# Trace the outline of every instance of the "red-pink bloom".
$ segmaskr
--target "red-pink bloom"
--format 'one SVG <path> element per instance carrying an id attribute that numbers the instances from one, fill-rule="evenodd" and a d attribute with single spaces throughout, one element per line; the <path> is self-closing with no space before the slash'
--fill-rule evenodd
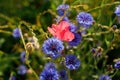
<path id="1" fill-rule="evenodd" d="M 68 22 L 64 21 L 61 21 L 58 25 L 52 24 L 52 28 L 48 27 L 49 32 L 55 37 L 56 37 L 61 40 L 68 41 L 72 41 L 74 39 L 74 35 L 71 31 L 70 33 L 69 26 L 70 26 Z"/>

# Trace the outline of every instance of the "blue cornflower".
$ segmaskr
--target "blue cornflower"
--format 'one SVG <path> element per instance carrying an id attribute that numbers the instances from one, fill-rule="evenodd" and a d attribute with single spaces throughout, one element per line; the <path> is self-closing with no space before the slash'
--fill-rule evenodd
<path id="1" fill-rule="evenodd" d="M 114 66 L 115 68 L 120 69 L 120 61 L 117 61 Z"/>
<path id="2" fill-rule="evenodd" d="M 61 78 L 61 80 L 70 80 L 68 78 L 67 71 L 65 70 L 61 70 L 59 73 L 59 74 Z"/>
<path id="3" fill-rule="evenodd" d="M 13 31 L 13 37 L 16 38 L 20 38 L 20 32 L 19 28 L 15 28 Z"/>
<path id="4" fill-rule="evenodd" d="M 63 42 L 56 38 L 49 38 L 48 40 L 44 41 L 44 43 L 42 47 L 43 52 L 48 56 L 52 57 L 54 59 L 58 57 L 59 55 L 60 57 L 60 53 L 61 55 L 63 48 L 64 50 Z"/>
<path id="5" fill-rule="evenodd" d="M 57 7 L 57 11 L 59 16 L 63 16 L 65 12 L 69 7 L 70 6 L 66 4 L 62 4 Z"/>
<path id="6" fill-rule="evenodd" d="M 99 80 L 113 80 L 107 75 L 103 75 L 99 77 Z"/>
<path id="7" fill-rule="evenodd" d="M 20 58 L 22 62 L 25 62 L 25 58 L 26 52 L 24 51 L 20 54 Z"/>
<path id="8" fill-rule="evenodd" d="M 76 20 L 77 20 L 80 25 L 81 26 L 82 26 L 86 28 L 88 28 L 92 25 L 94 21 L 92 16 L 91 15 L 91 14 L 84 12 L 80 12 L 77 16 Z"/>
<path id="9" fill-rule="evenodd" d="M 44 69 L 49 70 L 51 68 L 56 69 L 55 64 L 51 62 L 50 62 L 46 64 L 44 68 Z"/>
<path id="10" fill-rule="evenodd" d="M 70 54 L 66 56 L 65 59 L 65 64 L 68 69 L 73 70 L 78 69 L 80 65 L 80 60 L 78 59 L 77 58 L 74 54 Z"/>
<path id="11" fill-rule="evenodd" d="M 119 4 L 116 8 L 115 12 L 114 12 L 119 18 L 120 16 L 120 6 Z"/>
<path id="12" fill-rule="evenodd" d="M 46 64 L 44 69 L 42 73 L 40 75 L 40 80 L 59 80 L 59 75 L 55 67 L 55 64 L 53 63 L 49 63 L 47 64 Z"/>
<path id="13" fill-rule="evenodd" d="M 23 75 L 27 72 L 27 67 L 24 65 L 20 65 L 18 68 L 18 74 Z"/>
<path id="14" fill-rule="evenodd" d="M 77 28 L 75 24 L 71 23 L 70 24 L 70 31 L 72 32 L 76 32 Z"/>
<path id="15" fill-rule="evenodd" d="M 78 33 L 74 33 L 75 37 L 75 38 L 71 41 L 67 43 L 72 46 L 77 46 L 80 42 L 82 40 L 82 36 Z"/>
<path id="16" fill-rule="evenodd" d="M 10 79 L 11 80 L 16 80 L 16 77 L 15 76 L 11 76 Z"/>
<path id="17" fill-rule="evenodd" d="M 43 70 L 43 71 L 40 75 L 40 80 L 59 80 L 59 76 L 58 72 L 54 69 L 49 69 L 47 70 Z"/>

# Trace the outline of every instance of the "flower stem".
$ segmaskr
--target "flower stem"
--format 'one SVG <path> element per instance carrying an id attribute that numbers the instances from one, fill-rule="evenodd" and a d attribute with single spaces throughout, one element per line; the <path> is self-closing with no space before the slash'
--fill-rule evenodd
<path id="1" fill-rule="evenodd" d="M 110 77 L 112 78 L 116 75 L 119 70 L 117 69 L 113 75 Z"/>
<path id="2" fill-rule="evenodd" d="M 26 65 L 31 69 L 37 80 L 39 80 L 39 78 L 37 74 L 32 68 L 28 59 L 29 55 L 29 52 L 27 51 L 25 41 L 23 37 L 21 29 L 21 24 L 22 24 L 21 22 L 18 26 L 19 30 L 20 28 L 20 33 L 23 44 L 26 52 L 26 57 L 25 55 L 26 61 Z"/>
<path id="3" fill-rule="evenodd" d="M 91 12 L 95 10 L 103 8 L 109 6 L 113 5 L 120 4 L 120 1 L 115 1 L 117 2 L 110 3 L 100 6 L 94 8 L 87 11 L 87 12 Z"/>

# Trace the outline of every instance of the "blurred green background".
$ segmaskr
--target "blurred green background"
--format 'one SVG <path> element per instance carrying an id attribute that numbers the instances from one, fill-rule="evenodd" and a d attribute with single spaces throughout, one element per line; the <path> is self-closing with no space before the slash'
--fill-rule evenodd
<path id="1" fill-rule="evenodd" d="M 14 28 L 16 28 L 21 20 L 22 20 L 30 24 L 39 41 L 41 47 L 45 38 L 41 31 L 41 27 L 44 32 L 47 32 L 47 27 L 52 25 L 50 24 L 55 23 L 55 19 L 57 15 L 56 7 L 60 5 L 60 4 L 65 3 L 70 5 L 70 10 L 69 8 L 70 14 L 69 18 L 72 22 L 76 23 L 76 16 L 79 12 L 84 11 L 88 11 L 99 6 L 103 6 L 110 3 L 110 4 L 118 1 L 120 0 L 0 0 L 0 80 L 8 80 L 13 71 L 14 75 L 18 77 L 17 80 L 28 80 L 35 80 L 34 76 L 30 76 L 33 74 L 28 74 L 23 76 L 17 75 L 17 67 L 21 64 L 19 56 L 20 56 L 20 51 L 21 53 L 24 49 L 23 44 L 22 46 L 22 41 L 18 39 L 14 39 L 12 36 L 12 32 Z M 80 56 L 81 62 L 81 68 L 75 71 L 71 71 L 71 80 L 97 80 L 99 75 L 103 74 L 108 71 L 106 65 L 112 65 L 114 64 L 113 60 L 120 57 L 120 34 L 114 35 L 114 33 L 110 33 L 110 34 L 96 36 L 92 36 L 93 39 L 94 37 L 94 41 L 91 41 L 84 39 L 81 43 L 77 48 L 73 49 L 73 51 L 75 54 Z M 120 24 L 118 23 L 116 15 L 114 13 L 115 7 L 119 4 L 112 4 L 114 5 L 107 6 L 90 11 L 90 12 L 93 16 L 96 23 L 99 24 L 106 25 L 110 27 L 115 24 L 118 26 L 118 30 L 120 28 Z M 42 70 L 44 65 L 47 61 L 42 58 L 43 55 L 39 55 L 42 53 L 38 49 L 31 54 L 30 55 L 31 64 L 33 68 L 37 73 L 39 75 Z M 90 51 L 92 47 L 96 47 L 98 46 L 102 47 L 104 51 L 103 51 L 108 58 L 106 60 L 106 56 L 103 56 L 103 57 L 99 59 L 97 63 L 95 63 L 94 59 L 95 58 L 90 56 L 92 56 Z M 98 28 L 95 24 L 93 27 L 86 32 L 90 33 L 94 33 L 106 30 Z M 120 72 L 118 72 L 113 78 L 113 80 L 120 80 Z M 23 27 L 23 32 L 28 34 L 31 35 L 31 34 L 27 28 Z M 114 37 L 118 37 L 112 42 L 114 43 L 110 44 L 113 38 Z M 82 5 L 84 6 L 76 7 L 76 6 L 78 5 Z M 112 49 L 111 49 L 107 49 L 110 47 L 111 48 L 111 45 L 112 45 Z M 113 75 L 114 71 L 113 69 L 113 73 L 108 73 Z M 97 65 L 97 68 L 93 67 Z M 3 27 L 8 27 L 6 28 L 1 28 Z M 104 65 L 104 60 L 106 61 Z"/>

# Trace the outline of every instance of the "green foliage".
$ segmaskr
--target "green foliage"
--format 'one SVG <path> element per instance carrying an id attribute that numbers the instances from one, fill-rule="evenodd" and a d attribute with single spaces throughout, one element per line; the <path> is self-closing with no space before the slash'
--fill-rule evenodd
<path id="1" fill-rule="evenodd" d="M 39 75 L 43 69 L 44 66 L 46 62 L 52 61 L 56 63 L 58 68 L 60 66 L 59 61 L 60 63 L 61 58 L 60 58 L 55 61 L 51 59 L 46 57 L 43 53 L 41 48 L 44 41 L 45 40 L 49 37 L 51 37 L 51 35 L 48 31 L 46 27 L 51 26 L 52 23 L 56 24 L 55 20 L 54 19 L 58 16 L 56 10 L 57 6 L 63 3 L 66 3 L 70 5 L 70 10 L 69 8 L 70 14 L 69 19 L 76 24 L 76 16 L 78 13 L 83 11 L 91 13 L 93 15 L 95 22 L 95 24 L 88 29 L 86 34 L 82 36 L 82 40 L 78 46 L 71 49 L 64 54 L 75 53 L 81 62 L 81 65 L 79 69 L 74 71 L 70 71 L 70 76 L 71 80 L 98 80 L 98 77 L 103 74 L 110 74 L 110 76 L 114 75 L 112 78 L 114 80 L 118 79 L 120 74 L 118 71 L 115 75 L 113 74 L 117 71 L 114 68 L 114 59 L 120 58 L 120 28 L 120 22 L 119 24 L 117 18 L 114 13 L 115 7 L 119 4 L 120 4 L 119 0 L 0 0 L 0 80 L 9 80 L 11 75 L 15 75 L 17 78 L 17 80 L 20 80 L 21 76 L 17 74 L 18 66 L 22 64 L 24 64 L 29 68 L 29 72 L 26 75 L 22 76 L 24 80 L 36 80 L 35 75 Z M 28 61 L 28 63 L 22 63 L 20 60 L 20 55 L 22 51 L 25 51 L 25 46 L 27 51 L 28 50 L 32 50 L 28 54 L 30 57 Z M 23 39 L 14 39 L 12 35 L 13 29 L 17 28 L 18 26 L 20 27 L 22 31 Z M 28 38 L 32 38 L 34 37 L 39 40 L 38 41 L 36 40 L 37 47 L 39 45 L 39 49 L 35 49 L 34 47 L 26 47 L 27 43 L 30 42 Z M 101 49 L 101 57 L 95 57 L 91 51 L 93 47 L 97 49 Z M 112 27 L 115 24 L 119 27 L 115 30 L 113 30 Z M 32 66 L 32 68 L 35 72 L 31 73 L 30 70 L 31 70 L 30 66 Z M 111 65 L 112 66 L 111 71 L 107 67 Z"/>

